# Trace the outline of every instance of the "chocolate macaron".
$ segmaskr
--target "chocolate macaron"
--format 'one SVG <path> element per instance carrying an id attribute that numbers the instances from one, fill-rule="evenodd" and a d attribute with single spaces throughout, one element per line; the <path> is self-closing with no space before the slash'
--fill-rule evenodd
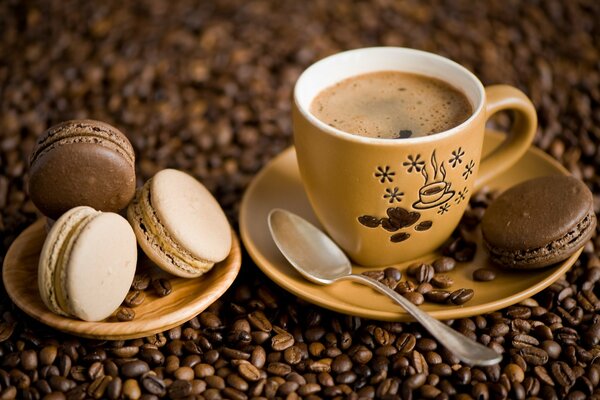
<path id="1" fill-rule="evenodd" d="M 56 314 L 73 317 L 88 321 L 97 321 L 107 318 L 119 307 L 128 292 L 136 270 L 137 252 L 136 238 L 127 220 L 115 213 L 103 213 L 86 206 L 70 209 L 58 219 L 48 234 L 41 252 L 38 267 L 38 284 L 41 298 L 48 308 Z"/>
<path id="2" fill-rule="evenodd" d="M 581 248 L 594 232 L 596 225 L 596 218 L 593 207 L 593 196 L 585 184 L 576 178 L 568 176 L 549 176 L 534 179 L 518 184 L 500 195 L 488 208 L 482 221 L 482 230 L 484 241 L 492 260 L 498 265 L 515 269 L 531 269 L 544 267 L 564 260 Z"/>
<path id="3" fill-rule="evenodd" d="M 230 252 L 232 241 L 230 224 L 217 201 L 201 183 L 186 173 L 172 169 L 165 169 L 157 173 L 138 190 L 134 199 L 128 208 L 127 216 L 134 229 L 138 242 L 148 257 L 164 270 L 174 275 L 186 278 L 198 277 L 210 270 L 216 263 L 225 259 Z"/>
<path id="4" fill-rule="evenodd" d="M 127 137 L 117 129 L 108 124 L 92 120 L 74 120 L 61 123 L 48 129 L 38 140 L 30 158 L 30 170 L 29 191 L 32 201 L 44 215 L 56 219 L 66 211 L 77 206 L 89 206 L 97 210 L 117 212 L 125 208 L 134 196 L 136 183 L 135 174 L 135 160 L 134 151 Z"/>

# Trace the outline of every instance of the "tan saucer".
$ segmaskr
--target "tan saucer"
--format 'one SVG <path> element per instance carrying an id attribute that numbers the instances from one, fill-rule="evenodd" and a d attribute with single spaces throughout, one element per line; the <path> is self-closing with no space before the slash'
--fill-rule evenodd
<path id="1" fill-rule="evenodd" d="M 145 301 L 135 309 L 136 316 L 134 320 L 127 322 L 88 322 L 57 315 L 49 311 L 43 303 L 39 295 L 37 277 L 39 255 L 46 235 L 44 220 L 38 220 L 19 235 L 7 252 L 3 268 L 3 280 L 8 295 L 18 307 L 32 317 L 49 326 L 74 335 L 91 338 L 115 340 L 145 337 L 172 328 L 189 320 L 204 310 L 226 291 L 239 273 L 241 262 L 241 253 L 239 241 L 234 231 L 231 252 L 224 261 L 215 265 L 211 271 L 199 278 L 187 279 L 169 276 L 173 289 L 171 294 L 162 298 L 153 294 L 151 290 L 146 291 Z"/>
<path id="2" fill-rule="evenodd" d="M 364 286 L 349 282 L 341 282 L 328 286 L 320 286 L 309 282 L 296 273 L 279 252 L 270 236 L 267 224 L 267 213 L 274 208 L 283 208 L 298 214 L 320 227 L 311 209 L 301 183 L 294 148 L 289 148 L 269 163 L 257 176 L 247 190 L 242 201 L 240 216 L 240 227 L 241 237 L 250 255 L 265 274 L 284 289 L 312 303 L 339 312 L 374 319 L 396 321 L 410 321 L 411 317 L 389 299 Z M 511 272 L 497 269 L 499 276 L 492 282 L 474 282 L 471 277 L 474 270 L 483 267 L 492 267 L 481 241 L 481 232 L 476 232 L 473 238 L 479 247 L 474 262 L 460 264 L 449 274 L 454 280 L 453 288 L 472 288 L 475 292 L 473 299 L 463 306 L 440 305 L 428 303 L 420 306 L 437 319 L 453 319 L 490 312 L 516 303 L 535 294 L 550 285 L 569 269 L 577 259 L 581 250 L 563 262 L 542 270 L 527 272 Z M 503 190 L 530 178 L 548 175 L 564 175 L 569 174 L 561 165 L 537 148 L 531 148 L 516 165 L 490 183 L 492 189 Z M 490 151 L 502 141 L 502 133 L 487 131 L 484 143 L 484 154 Z M 431 254 L 421 259 L 429 262 L 440 254 Z M 367 269 L 355 265 L 352 272 L 359 273 Z M 412 262 L 396 266 L 403 269 Z"/>

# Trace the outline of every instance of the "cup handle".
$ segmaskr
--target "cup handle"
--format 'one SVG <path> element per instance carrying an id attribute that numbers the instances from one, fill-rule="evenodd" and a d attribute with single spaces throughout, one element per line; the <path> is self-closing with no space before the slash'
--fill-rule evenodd
<path id="1" fill-rule="evenodd" d="M 503 110 L 515 110 L 514 124 L 508 133 L 508 136 L 501 145 L 481 160 L 478 174 L 474 186 L 476 191 L 497 175 L 505 171 L 519 160 L 531 145 L 537 128 L 537 116 L 535 108 L 527 96 L 521 91 L 509 85 L 493 85 L 486 88 L 486 120 L 494 114 Z"/>

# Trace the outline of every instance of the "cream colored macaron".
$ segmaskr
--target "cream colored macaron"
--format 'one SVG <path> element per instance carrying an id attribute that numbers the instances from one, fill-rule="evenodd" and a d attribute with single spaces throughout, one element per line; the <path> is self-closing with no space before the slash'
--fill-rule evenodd
<path id="1" fill-rule="evenodd" d="M 97 321 L 107 318 L 119 307 L 129 290 L 136 270 L 137 254 L 136 238 L 128 222 L 118 214 L 108 212 L 104 213 L 82 205 L 69 210 L 56 221 L 49 232 L 41 252 L 38 269 L 38 284 L 41 297 L 48 308 L 55 313 L 66 316 L 76 317 L 86 321 Z"/>
<path id="2" fill-rule="evenodd" d="M 232 240 L 230 226 L 224 213 L 217 201 L 203 185 L 190 175 L 174 169 L 161 170 L 136 191 L 136 195 L 127 212 L 128 218 L 134 229 L 138 242 L 148 257 L 164 270 L 174 275 L 186 278 L 198 277 L 210 270 L 216 263 L 225 259 L 230 252 Z"/>

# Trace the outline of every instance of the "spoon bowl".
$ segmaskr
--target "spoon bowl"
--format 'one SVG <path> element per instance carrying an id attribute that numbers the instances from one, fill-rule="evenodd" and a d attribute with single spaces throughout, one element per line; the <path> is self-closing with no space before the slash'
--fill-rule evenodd
<path id="1" fill-rule="evenodd" d="M 284 256 L 297 271 L 308 280 L 317 284 L 326 285 L 333 284 L 340 280 L 349 280 L 366 285 L 384 294 L 401 306 L 438 340 L 443 345 L 451 351 L 462 361 L 471 365 L 489 366 L 498 363 L 501 359 L 501 355 L 477 342 L 470 339 L 430 316 L 395 291 L 375 280 L 364 275 L 352 274 L 352 266 L 347 256 L 326 234 L 299 216 L 282 209 L 273 209 L 268 216 L 268 225 L 274 242 Z"/>

